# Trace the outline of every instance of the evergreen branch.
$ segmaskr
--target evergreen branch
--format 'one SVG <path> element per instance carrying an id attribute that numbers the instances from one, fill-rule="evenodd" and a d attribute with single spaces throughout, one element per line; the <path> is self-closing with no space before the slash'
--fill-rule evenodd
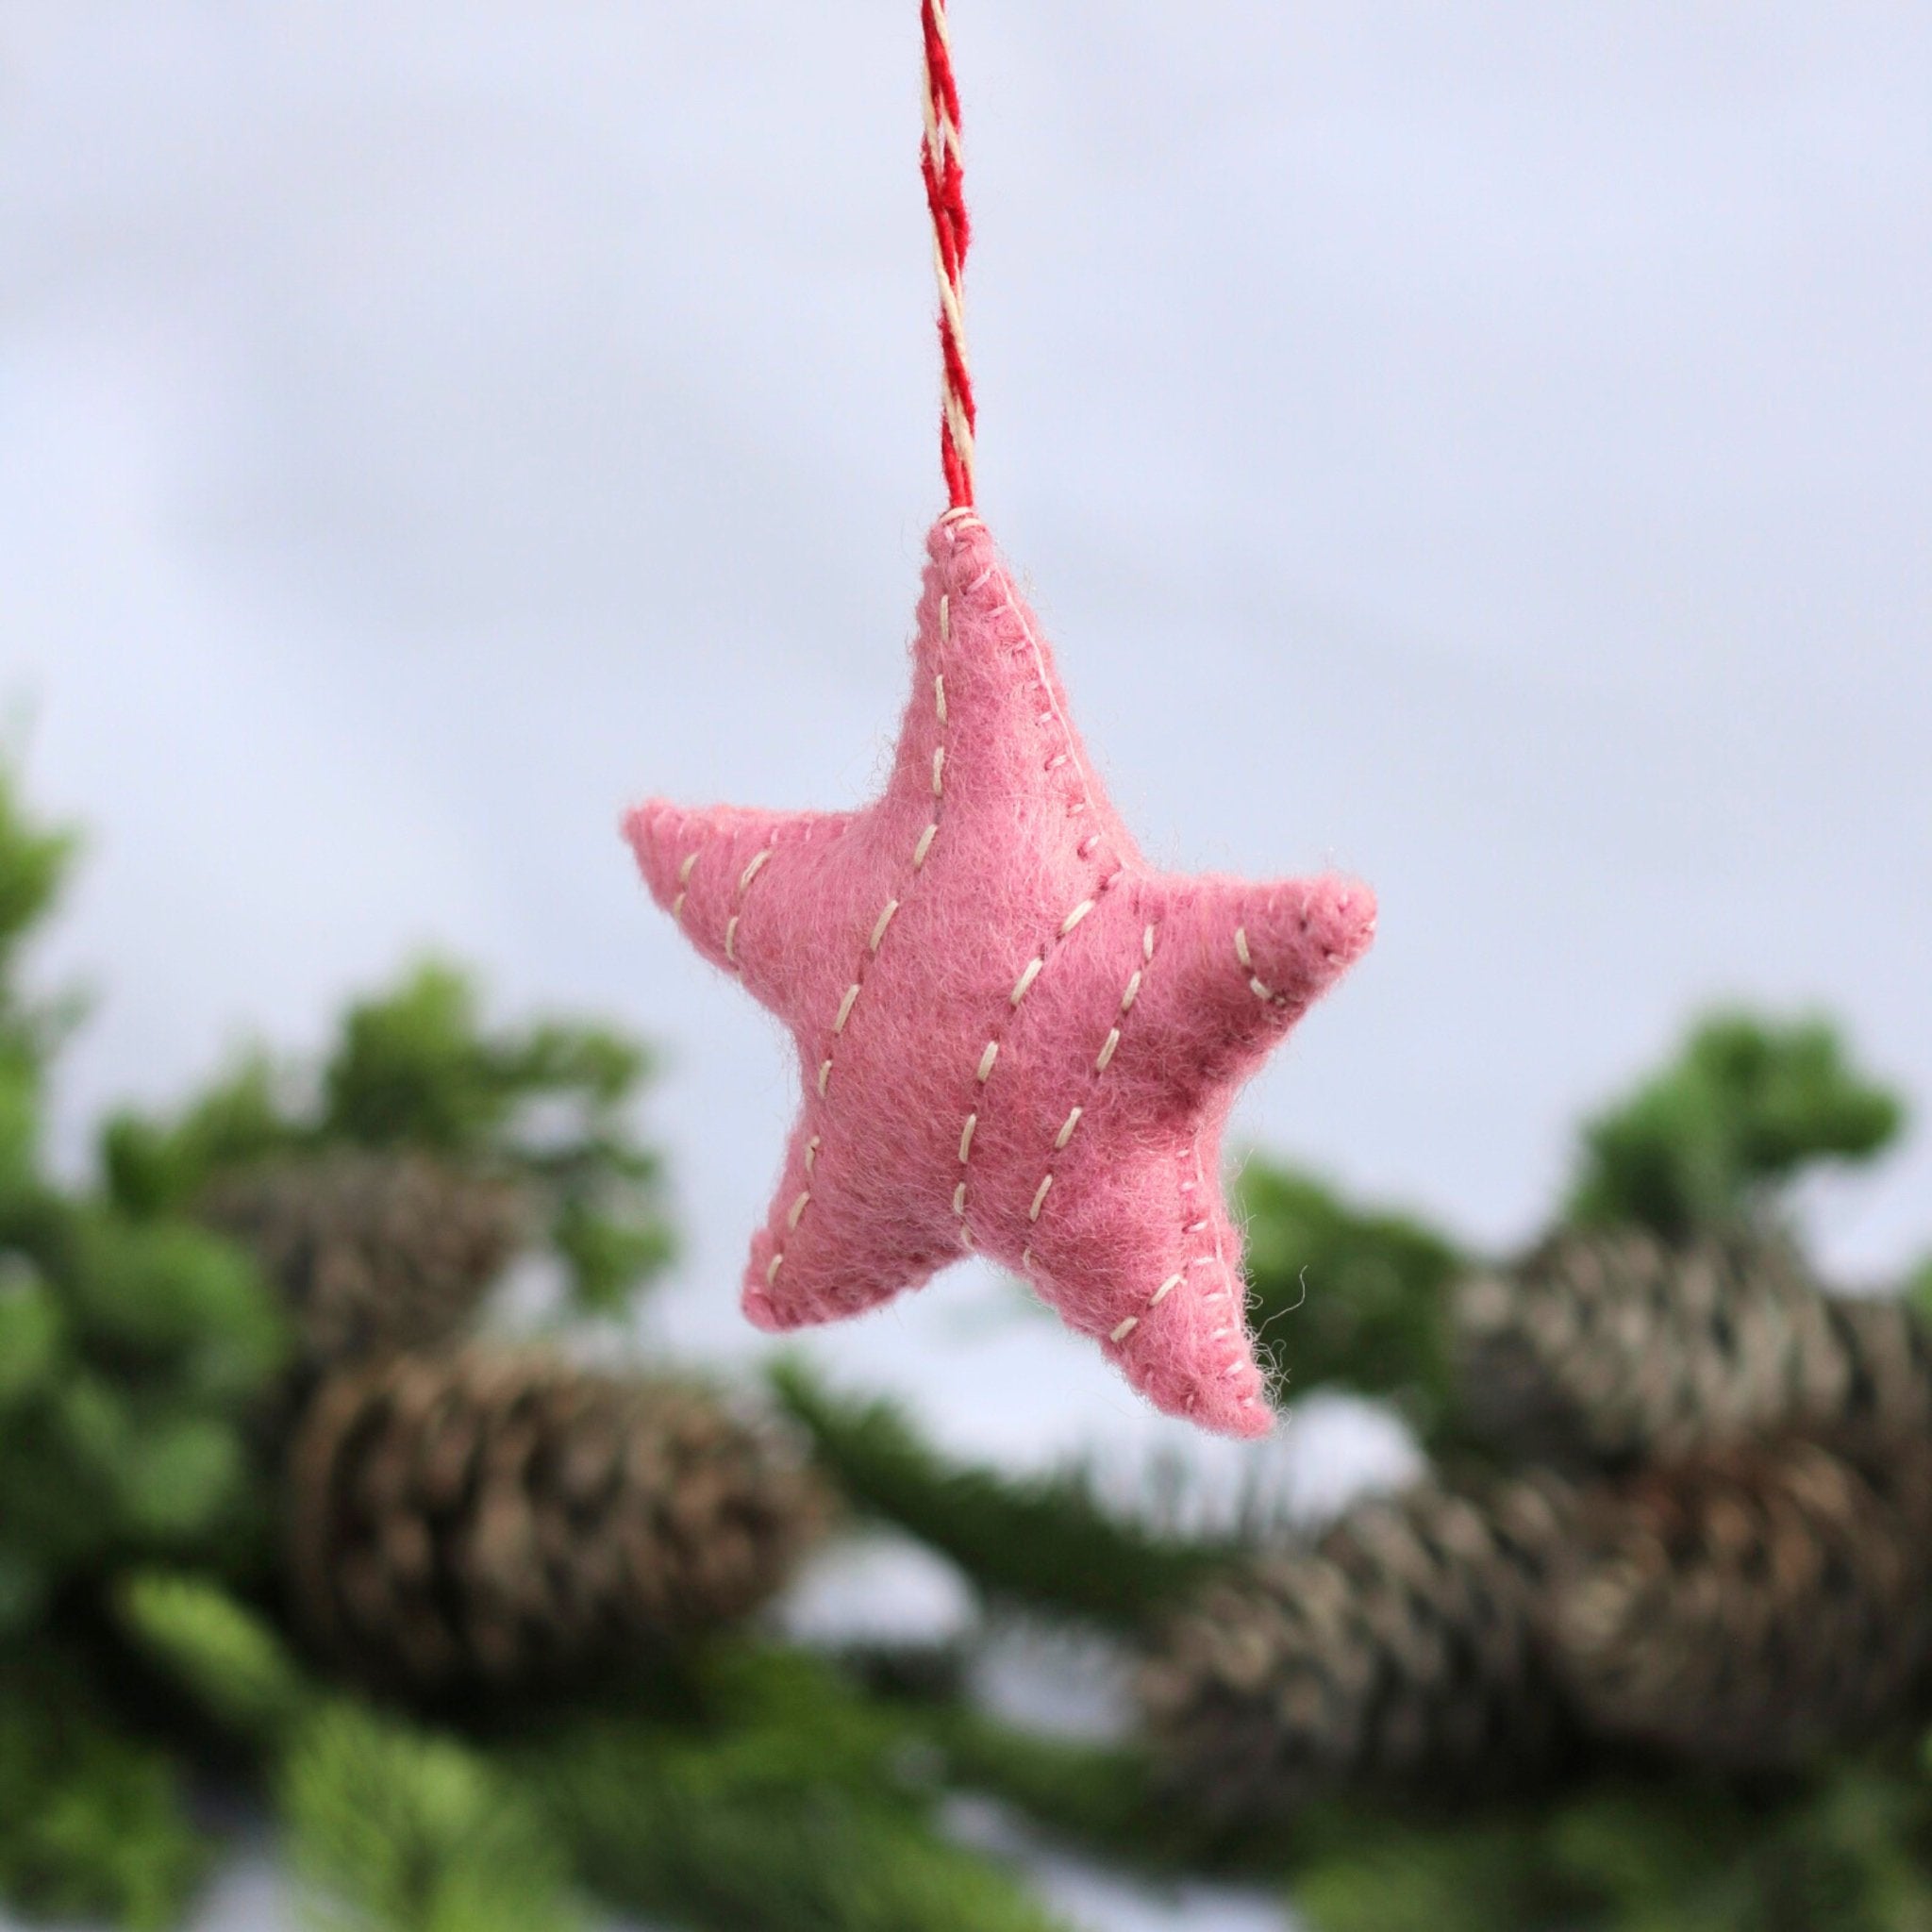
<path id="1" fill-rule="evenodd" d="M 114 1593 L 115 1607 L 125 1630 L 145 1653 L 225 1727 L 259 1746 L 279 1742 L 312 1706 L 318 1694 L 278 1635 L 264 1619 L 207 1579 L 185 1574 L 150 1571 L 128 1575 Z"/>
<path id="2" fill-rule="evenodd" d="M 565 1265 L 581 1312 L 613 1313 L 669 1260 L 674 1241 L 665 1213 L 660 1160 L 638 1141 L 629 1109 L 654 1067 L 643 1045 L 602 1025 L 549 1019 L 500 1030 L 486 1027 L 473 979 L 447 962 L 429 959 L 388 991 L 351 1006 L 333 1046 L 318 1068 L 282 1065 L 258 1048 L 171 1119 L 124 1112 L 108 1122 L 102 1138 L 103 1163 L 114 1199 L 137 1215 L 199 1210 L 220 1177 L 264 1163 L 308 1160 L 345 1148 L 426 1155 L 471 1171 L 515 1177 L 541 1206 L 552 1247 Z"/>
<path id="3" fill-rule="evenodd" d="M 826 1390 L 794 1358 L 774 1367 L 772 1380 L 780 1401 L 810 1435 L 822 1464 L 851 1499 L 948 1556 L 992 1595 L 1118 1626 L 1135 1626 L 1175 1598 L 1230 1553 L 1226 1547 L 1164 1536 L 1123 1520 L 1105 1508 L 1083 1475 L 1069 1474 L 1016 1480 L 981 1467 L 949 1463 L 920 1438 L 903 1413 L 890 1403 L 845 1401 Z"/>
<path id="4" fill-rule="evenodd" d="M 917 1728 L 891 1707 L 855 1691 L 825 1665 L 795 1654 L 737 1652 L 698 1663 L 678 1707 L 594 1717 L 552 1732 L 516 1752 L 515 1760 L 575 1854 L 583 1881 L 614 1907 L 712 1932 L 1054 1932 L 1055 1922 L 998 1862 L 948 1840 L 935 1819 L 937 1793 Z"/>
<path id="5" fill-rule="evenodd" d="M 1774 1223 L 1781 1194 L 1801 1173 L 1823 1160 L 1867 1161 L 1895 1141 L 1907 1115 L 1897 1092 L 1872 1080 L 1852 1060 L 1838 1032 L 1823 1020 L 1776 1024 L 1743 1013 L 1719 1013 L 1695 1026 L 1675 1059 L 1585 1127 L 1582 1162 L 1566 1211 L 1575 1224 L 1605 1226 L 1635 1222 L 1675 1242 L 1699 1232 Z"/>
<path id="6" fill-rule="evenodd" d="M 127 1733 L 102 1708 L 79 1668 L 47 1649 L 31 1648 L 0 1664 L 0 1901 L 33 1917 L 105 1918 L 132 1932 L 156 1932 L 176 1924 L 210 1863 L 216 1847 L 191 1817 L 180 1769 L 163 1748 Z"/>
<path id="7" fill-rule="evenodd" d="M 293 1868 L 308 1889 L 319 1923 L 347 1932 L 571 1932 L 581 1921 L 568 1900 L 568 1857 L 528 1793 L 493 1763 L 453 1739 L 423 1733 L 345 1700 L 324 1707 L 301 1726 L 277 1780 Z"/>

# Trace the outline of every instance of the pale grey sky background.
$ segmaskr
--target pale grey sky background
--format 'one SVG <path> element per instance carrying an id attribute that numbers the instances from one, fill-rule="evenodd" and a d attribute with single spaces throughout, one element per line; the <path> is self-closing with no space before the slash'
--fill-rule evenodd
<path id="1" fill-rule="evenodd" d="M 968 299 L 982 405 L 982 506 L 1051 625 L 1078 712 L 1121 805 L 1163 861 L 1269 873 L 1338 861 L 1373 880 L 1384 905 L 1379 946 L 1251 1092 L 1241 1135 L 1501 1245 L 1528 1235 L 1560 1182 L 1571 1125 L 1715 996 L 1827 1008 L 1932 1111 L 1932 9 L 1921 5 L 1259 6 L 1229 0 L 954 0 L 976 244 Z M 691 956 L 635 883 L 614 823 L 646 791 L 792 805 L 854 802 L 878 774 L 897 710 L 922 528 L 940 504 L 912 0 L 495 3 L 486 0 L 0 0 L 0 688 L 38 799 L 93 825 L 92 855 L 49 961 L 105 992 L 61 1086 L 64 1151 L 111 1098 L 166 1099 L 247 1034 L 311 1043 L 332 1006 L 432 943 L 479 962 L 505 1010 L 545 1003 L 611 1013 L 661 1041 L 670 1064 L 651 1114 L 675 1160 L 690 1248 L 655 1330 L 686 1347 L 755 1353 L 732 1308 L 741 1243 L 774 1172 L 791 1076 L 776 1029 Z M 1164 1451 L 1235 1481 L 1282 1452 L 1204 1450 L 1134 1404 L 1091 1349 L 955 1277 L 819 1346 L 852 1381 L 905 1391 L 947 1441 L 1024 1459 L 1083 1443 L 1127 1467 Z M 1819 1195 L 1822 1238 L 1848 1274 L 1875 1279 L 1932 1244 L 1932 1134 L 1874 1181 Z M 1274 1913 L 1221 1900 L 1190 1924 L 1272 1925 Z M 1303 1482 L 1328 1469 L 1319 1421 L 1291 1444 Z M 256 1874 L 224 1909 L 233 1924 L 266 1924 Z M 1108 1895 L 1095 1924 L 1180 1924 Z M 1352 1467 L 1398 1455 L 1353 1429 Z"/>
<path id="2" fill-rule="evenodd" d="M 1228 0 L 955 0 L 976 244 L 968 300 L 982 406 L 982 506 L 1049 622 L 1082 722 L 1122 806 L 1162 860 L 1264 873 L 1341 862 L 1374 882 L 1385 910 L 1376 952 L 1256 1085 L 1241 1135 L 1501 1244 L 1528 1235 L 1560 1182 L 1572 1124 L 1715 996 L 1824 1006 L 1932 1108 L 1932 9 L 1922 6 L 1254 6 Z M 93 853 L 51 959 L 106 994 L 61 1088 L 66 1147 L 109 1098 L 174 1094 L 245 1034 L 311 1042 L 332 1006 L 431 942 L 479 962 L 506 1010 L 542 1002 L 613 1013 L 661 1041 L 670 1061 L 652 1116 L 675 1162 L 690 1250 L 658 1322 L 687 1346 L 750 1348 L 732 1307 L 741 1243 L 774 1172 L 791 1074 L 774 1025 L 692 958 L 635 882 L 614 825 L 645 791 L 792 805 L 856 801 L 877 775 L 897 710 L 922 528 L 940 504 L 913 2 L 508 5 L 478 0 L 0 0 L 0 680 L 39 799 L 94 826 Z M 1045 1324 L 1004 1324 L 985 1283 L 953 1282 L 824 1343 L 827 1359 L 914 1392 L 943 1434 L 1029 1454 L 1085 1440 L 1170 1442 L 1080 1344 Z M 1880 1179 L 1820 1195 L 1826 1247 L 1851 1274 L 1877 1277 L 1932 1244 L 1932 1139 L 1923 1132 Z"/>

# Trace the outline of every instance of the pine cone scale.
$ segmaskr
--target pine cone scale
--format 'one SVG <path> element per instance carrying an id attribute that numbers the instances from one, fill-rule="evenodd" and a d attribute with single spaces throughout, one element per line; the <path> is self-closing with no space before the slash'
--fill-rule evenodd
<path id="1" fill-rule="evenodd" d="M 342 1663 L 370 1681 L 426 1692 L 470 1680 L 532 1682 L 583 1673 L 691 1628 L 745 1614 L 774 1589 L 824 1520 L 819 1490 L 807 1470 L 771 1436 L 732 1417 L 699 1390 L 591 1374 L 540 1353 L 473 1346 L 451 1355 L 398 1357 L 333 1377 L 315 1401 L 291 1455 L 291 1572 L 304 1625 Z"/>

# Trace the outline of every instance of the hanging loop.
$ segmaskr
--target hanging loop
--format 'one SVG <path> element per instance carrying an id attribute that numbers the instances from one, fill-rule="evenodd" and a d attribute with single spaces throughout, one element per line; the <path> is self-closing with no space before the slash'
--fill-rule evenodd
<path id="1" fill-rule="evenodd" d="M 952 508 L 960 508 L 974 505 L 975 408 L 965 343 L 963 315 L 963 277 L 971 227 L 963 194 L 959 105 L 947 31 L 945 0 L 922 0 L 924 77 L 924 130 L 921 166 L 934 238 L 934 257 L 940 301 L 938 325 L 941 355 L 942 400 L 941 433 L 941 462 Z"/>

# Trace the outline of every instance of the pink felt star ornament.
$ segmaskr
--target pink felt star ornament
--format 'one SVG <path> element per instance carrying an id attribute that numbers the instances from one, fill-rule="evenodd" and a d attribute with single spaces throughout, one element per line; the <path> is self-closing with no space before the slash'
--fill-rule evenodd
<path id="1" fill-rule="evenodd" d="M 1241 1244 L 1218 1182 L 1222 1132 L 1235 1093 L 1303 1012 L 1371 943 L 1375 904 L 1364 885 L 1334 876 L 1267 883 L 1159 872 L 1143 858 L 1100 788 L 1072 721 L 1048 647 L 975 512 L 950 510 L 932 529 L 912 655 L 913 681 L 885 792 L 857 813 L 782 813 L 645 803 L 625 824 L 651 892 L 703 953 L 782 1019 L 797 1041 L 804 1098 L 767 1222 L 753 1242 L 741 1304 L 755 1324 L 776 1331 L 854 1315 L 924 1282 L 950 1260 L 977 1251 L 1016 1271 L 1160 1409 L 1237 1437 L 1265 1434 L 1273 1419 L 1244 1310 Z"/>

